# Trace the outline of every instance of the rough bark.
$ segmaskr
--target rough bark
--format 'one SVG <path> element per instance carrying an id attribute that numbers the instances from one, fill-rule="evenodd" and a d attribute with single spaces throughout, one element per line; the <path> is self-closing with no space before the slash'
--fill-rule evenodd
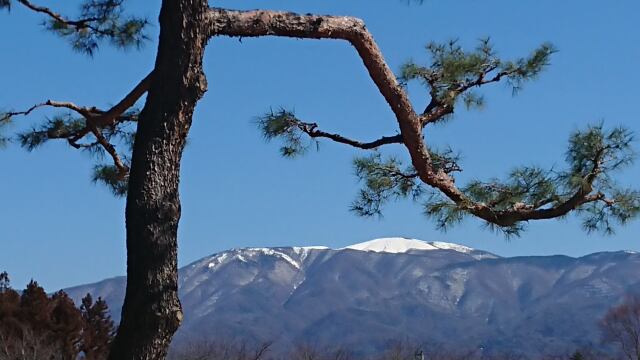
<path id="1" fill-rule="evenodd" d="M 202 68 L 202 60 L 207 37 L 201 30 L 208 5 L 205 0 L 164 0 L 160 12 L 160 38 L 154 73 L 149 89 L 146 103 L 141 113 L 133 151 L 126 208 L 127 244 L 127 285 L 120 326 L 109 357 L 113 360 L 154 359 L 165 359 L 169 344 L 183 317 L 177 293 L 177 232 L 181 211 L 178 188 L 181 157 L 195 106 L 206 90 L 206 81 Z"/>

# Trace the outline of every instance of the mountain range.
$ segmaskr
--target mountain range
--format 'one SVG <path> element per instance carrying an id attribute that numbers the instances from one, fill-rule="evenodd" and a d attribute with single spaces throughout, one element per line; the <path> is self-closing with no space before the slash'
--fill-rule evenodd
<path id="1" fill-rule="evenodd" d="M 180 295 L 185 315 L 183 324 L 175 338 L 174 345 L 215 338 L 240 339 L 250 342 L 273 341 L 276 348 L 285 349 L 296 344 L 308 344 L 321 348 L 345 347 L 357 353 L 364 354 L 380 351 L 394 341 L 400 340 L 446 346 L 483 349 L 486 353 L 511 352 L 537 355 L 567 351 L 584 346 L 600 346 L 598 322 L 610 307 L 620 302 L 624 295 L 640 291 L 640 254 L 626 251 L 597 253 L 577 258 L 562 256 L 501 257 L 488 252 L 454 244 L 402 238 L 384 238 L 337 249 L 322 247 L 290 247 L 233 249 L 208 256 L 179 269 Z M 119 277 L 64 290 L 77 301 L 88 292 L 107 300 L 115 320 L 119 319 L 126 279 Z"/>

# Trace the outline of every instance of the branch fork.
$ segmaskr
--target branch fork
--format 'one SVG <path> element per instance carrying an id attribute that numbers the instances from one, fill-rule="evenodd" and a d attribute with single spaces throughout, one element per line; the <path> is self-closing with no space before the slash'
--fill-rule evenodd
<path id="1" fill-rule="evenodd" d="M 436 122 L 454 111 L 452 104 L 440 103 L 437 97 L 432 96 L 432 100 L 423 113 L 416 113 L 405 90 L 389 67 L 381 51 L 362 20 L 351 17 L 304 15 L 292 13 L 260 10 L 248 11 L 239 11 L 216 8 L 210 8 L 205 26 L 210 36 L 250 37 L 273 36 L 312 39 L 335 39 L 347 41 L 355 48 L 373 81 L 395 115 L 400 129 L 400 135 L 392 137 L 385 137 L 370 143 L 364 143 L 319 130 L 316 124 L 306 123 L 298 123 L 299 128 L 311 137 L 321 137 L 362 149 L 371 149 L 384 144 L 402 142 L 409 151 L 413 166 L 422 182 L 438 190 L 458 207 L 492 224 L 507 227 L 522 221 L 553 218 L 563 215 L 585 203 L 603 200 L 600 196 L 591 196 L 593 179 L 586 179 L 589 184 L 588 189 L 580 189 L 565 201 L 546 201 L 544 205 L 519 203 L 508 209 L 497 211 L 484 203 L 471 201 L 455 184 L 455 179 L 449 174 L 459 168 L 446 170 L 434 167 L 434 158 L 430 155 L 424 136 L 424 128 L 427 124 Z M 461 94 L 471 88 L 498 81 L 513 74 L 517 70 L 501 71 L 492 76 L 488 75 L 497 69 L 496 65 L 487 64 L 486 71 L 481 73 L 473 80 L 467 81 L 452 89 L 453 95 Z M 552 207 L 541 207 L 552 203 Z"/>
<path id="2" fill-rule="evenodd" d="M 48 131 L 47 136 L 52 139 L 66 139 L 71 147 L 78 149 L 86 148 L 96 144 L 100 145 L 110 156 L 117 170 L 119 179 L 123 180 L 128 176 L 129 168 L 125 163 L 115 148 L 103 134 L 103 130 L 109 128 L 114 128 L 118 123 L 136 121 L 138 119 L 130 116 L 124 116 L 125 112 L 129 109 L 146 93 L 149 88 L 153 73 L 152 71 L 143 79 L 124 97 L 117 104 L 105 111 L 94 106 L 90 107 L 80 106 L 74 103 L 50 100 L 36 104 L 24 111 L 15 111 L 2 114 L 1 120 L 7 120 L 17 115 L 27 116 L 37 109 L 46 107 L 67 109 L 81 116 L 85 121 L 85 127 L 71 132 L 56 132 Z M 96 139 L 96 143 L 86 144 L 82 144 L 78 142 L 91 133 Z"/>

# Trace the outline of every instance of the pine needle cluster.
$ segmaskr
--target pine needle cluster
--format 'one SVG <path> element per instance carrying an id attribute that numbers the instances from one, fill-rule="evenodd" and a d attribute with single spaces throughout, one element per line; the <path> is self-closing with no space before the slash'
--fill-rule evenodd
<path id="1" fill-rule="evenodd" d="M 432 104 L 438 104 L 453 107 L 459 100 L 468 108 L 481 108 L 484 104 L 484 97 L 474 90 L 486 84 L 505 80 L 511 86 L 514 93 L 518 92 L 526 82 L 535 79 L 549 64 L 551 55 L 556 51 L 552 44 L 544 43 L 527 57 L 505 61 L 498 56 L 489 38 L 480 40 L 479 44 L 473 51 L 465 51 L 456 39 L 443 44 L 432 42 L 426 45 L 426 50 L 431 61 L 429 65 L 420 65 L 411 60 L 402 66 L 400 73 L 399 80 L 403 85 L 413 81 L 419 81 L 429 89 Z"/>
<path id="2" fill-rule="evenodd" d="M 520 221 L 519 214 L 543 214 L 554 210 L 559 214 L 551 217 L 560 218 L 564 216 L 562 208 L 569 205 L 580 216 L 585 230 L 612 234 L 617 225 L 623 225 L 637 216 L 640 209 L 640 192 L 619 185 L 613 180 L 614 174 L 632 164 L 635 158 L 632 132 L 623 127 L 606 129 L 602 123 L 571 133 L 566 154 L 566 169 L 560 170 L 529 166 L 515 167 L 504 179 L 474 180 L 459 188 L 458 202 L 451 199 L 451 195 L 427 185 L 412 166 L 403 166 L 399 157 L 384 158 L 376 147 L 390 143 L 402 143 L 402 137 L 387 137 L 371 143 L 363 143 L 318 130 L 318 124 L 305 122 L 297 118 L 292 110 L 270 111 L 258 118 L 257 124 L 266 141 L 281 140 L 281 154 L 286 157 L 301 155 L 320 137 L 363 149 L 375 151 L 373 155 L 355 158 L 354 162 L 355 174 L 363 185 L 350 209 L 360 216 L 381 216 L 385 204 L 393 200 L 408 198 L 422 203 L 424 214 L 435 222 L 438 229 L 446 230 L 461 222 L 482 207 L 496 214 L 495 220 L 484 220 L 487 226 L 508 236 L 518 236 L 525 228 L 528 220 Z M 402 66 L 398 80 L 402 86 L 417 80 L 428 88 L 430 97 L 427 107 L 420 118 L 424 126 L 451 118 L 460 102 L 469 109 L 484 106 L 484 98 L 477 90 L 488 84 L 502 82 L 510 86 L 514 94 L 518 93 L 526 82 L 533 80 L 550 64 L 550 58 L 556 50 L 550 43 L 542 44 L 528 56 L 512 60 L 503 60 L 498 56 L 489 39 L 484 39 L 471 51 L 464 50 L 456 40 L 442 44 L 430 43 L 425 47 L 430 59 L 429 65 L 420 65 L 411 61 Z M 449 148 L 443 151 L 428 148 L 433 173 L 442 172 L 454 179 L 457 172 L 461 172 L 460 155 Z"/>
<path id="3" fill-rule="evenodd" d="M 74 50 L 88 54 L 93 55 L 98 48 L 101 41 L 107 41 L 112 45 L 119 48 L 140 47 L 147 38 L 144 31 L 149 23 L 147 19 L 133 16 L 129 16 L 124 13 L 124 0 L 86 0 L 81 4 L 78 19 L 72 19 L 59 14 L 48 8 L 36 5 L 26 0 L 13 0 L 35 11 L 47 15 L 46 20 L 42 22 L 45 29 L 54 33 L 59 36 L 68 40 Z M 0 9 L 11 10 L 12 0 L 0 0 Z"/>
<path id="4" fill-rule="evenodd" d="M 100 163 L 94 167 L 92 180 L 106 185 L 117 197 L 126 195 L 130 159 L 139 111 L 135 108 L 121 109 L 116 114 L 93 107 L 83 107 L 67 102 L 48 101 L 33 106 L 25 111 L 12 111 L 0 112 L 0 147 L 14 141 L 28 151 L 36 150 L 51 140 L 66 140 L 70 146 L 87 153 Z M 146 19 L 125 14 L 124 9 L 124 0 L 86 0 L 81 3 L 77 19 L 60 14 L 48 7 L 37 5 L 28 0 L 0 0 L 0 9 L 11 10 L 12 4 L 19 4 L 34 12 L 44 16 L 43 24 L 46 29 L 68 40 L 74 49 L 89 55 L 93 55 L 101 42 L 108 42 L 112 45 L 119 48 L 139 47 L 147 38 L 144 31 L 148 23 Z M 66 108 L 68 112 L 54 114 L 52 118 L 48 117 L 28 130 L 10 136 L 7 127 L 17 115 L 25 116 L 42 107 Z M 112 164 L 102 162 L 107 156 L 113 159 Z M 136 100 L 142 95 L 138 93 Z"/>

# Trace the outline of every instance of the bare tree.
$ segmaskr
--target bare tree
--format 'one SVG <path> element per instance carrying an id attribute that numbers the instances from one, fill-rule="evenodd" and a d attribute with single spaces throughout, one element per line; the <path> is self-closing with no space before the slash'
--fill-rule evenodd
<path id="1" fill-rule="evenodd" d="M 273 342 L 264 342 L 251 346 L 245 342 L 239 342 L 216 340 L 208 340 L 206 341 L 194 342 L 177 349 L 170 355 L 169 359 L 180 360 L 261 360 L 266 359 Z"/>
<path id="2" fill-rule="evenodd" d="M 20 337 L 10 336 L 0 329 L 0 360 L 74 360 L 69 358 L 65 358 L 64 354 L 60 350 L 60 346 L 52 341 L 44 334 L 36 332 L 28 326 L 20 326 Z"/>
<path id="3" fill-rule="evenodd" d="M 584 226 L 589 230 L 613 231 L 614 222 L 625 223 L 638 214 L 640 197 L 636 191 L 615 187 L 610 175 L 632 162 L 631 133 L 622 127 L 609 130 L 595 125 L 570 137 L 567 171 L 558 172 L 532 167 L 517 168 L 503 181 L 473 182 L 460 188 L 454 177 L 462 169 L 454 152 L 437 150 L 428 146 L 427 127 L 451 117 L 459 103 L 472 107 L 481 104 L 482 97 L 473 91 L 493 83 L 508 82 L 516 90 L 535 77 L 548 65 L 554 47 L 544 44 L 527 57 L 510 61 L 499 59 L 488 41 L 483 41 L 475 51 L 466 52 L 455 43 L 428 45 L 432 61 L 430 65 L 406 64 L 399 80 L 387 64 L 372 35 L 361 20 L 353 17 L 307 15 L 264 10 L 238 11 L 210 7 L 206 0 L 163 0 L 159 14 L 160 36 L 154 69 L 113 107 L 104 109 L 61 101 L 46 101 L 23 111 L 13 111 L 0 118 L 0 126 L 17 115 L 27 115 L 39 107 L 64 108 L 79 116 L 58 118 L 29 133 L 19 136 L 20 142 L 29 150 L 50 139 L 64 139 L 74 148 L 95 150 L 108 154 L 114 164 L 98 166 L 94 180 L 105 182 L 118 194 L 127 194 L 126 216 L 127 232 L 127 286 L 120 327 L 109 359 L 162 359 L 166 354 L 168 346 L 183 317 L 177 294 L 177 231 L 181 210 L 178 188 L 181 157 L 195 107 L 207 88 L 202 62 L 205 46 L 210 38 L 218 36 L 247 37 L 276 36 L 309 39 L 334 39 L 347 41 L 355 48 L 374 83 L 396 117 L 399 134 L 364 142 L 319 129 L 317 123 L 301 121 L 290 111 L 269 112 L 260 123 L 265 137 L 284 139 L 283 154 L 289 157 L 306 149 L 304 135 L 313 139 L 327 139 L 361 149 L 371 150 L 390 144 L 403 144 L 412 162 L 406 169 L 397 159 L 382 159 L 379 154 L 356 160 L 356 169 L 365 186 L 352 209 L 362 215 L 377 215 L 386 201 L 394 198 L 412 196 L 419 198 L 425 194 L 425 213 L 434 218 L 439 227 L 447 228 L 471 214 L 509 235 L 518 235 L 528 221 L 561 217 L 575 210 L 586 216 Z M 85 1 L 79 18 L 73 19 L 26 0 L 14 1 L 46 17 L 48 29 L 70 39 L 75 48 L 92 54 L 100 40 L 109 40 L 117 46 L 138 45 L 144 38 L 140 33 L 147 21 L 122 16 L 122 0 Z M 430 97 L 423 111 L 415 111 L 403 82 L 418 80 L 428 87 Z M 126 142 L 133 132 L 125 129 L 126 124 L 135 127 L 135 137 L 131 154 L 116 151 L 115 141 Z M 131 107 L 145 92 L 147 96 L 142 112 L 131 111 Z M 0 0 L 0 8 L 10 8 L 12 0 Z"/>
<path id="4" fill-rule="evenodd" d="M 614 307 L 609 310 L 600 323 L 604 342 L 616 344 L 627 359 L 632 360 L 640 360 L 640 296 L 636 295 L 628 295 L 621 304 Z"/>

